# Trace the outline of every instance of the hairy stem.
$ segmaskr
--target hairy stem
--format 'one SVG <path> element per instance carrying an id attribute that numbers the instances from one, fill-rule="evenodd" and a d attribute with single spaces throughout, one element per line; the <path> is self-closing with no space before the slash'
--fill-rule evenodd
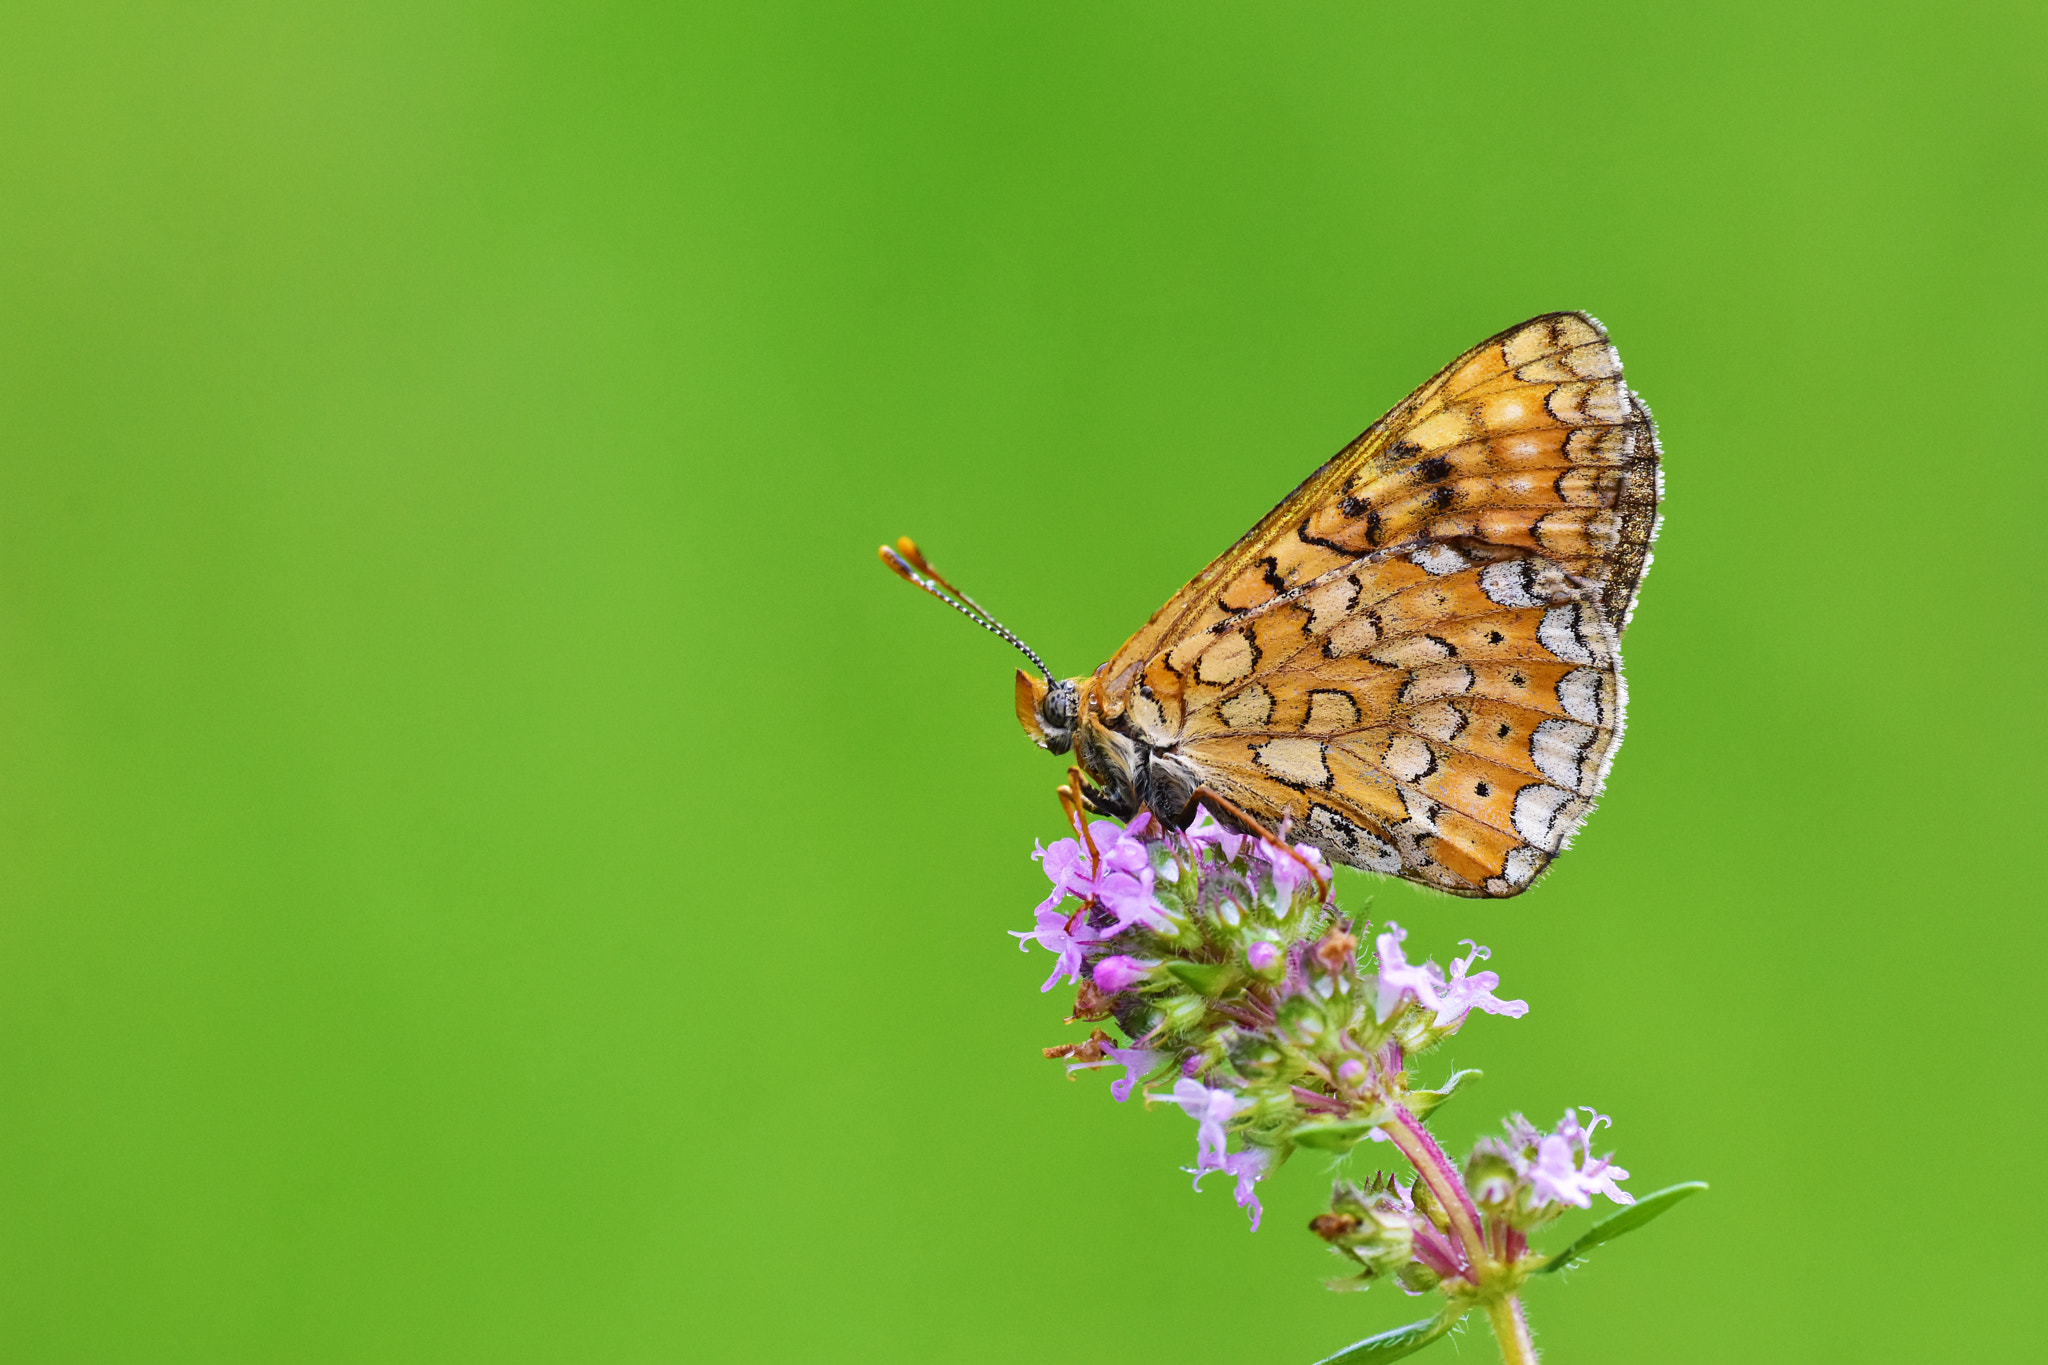
<path id="1" fill-rule="evenodd" d="M 1486 1310 L 1506 1365 L 1536 1365 L 1538 1355 L 1519 1299 L 1512 1294 L 1487 1301 Z"/>
<path id="2" fill-rule="evenodd" d="M 1479 1214 L 1469 1198 L 1458 1170 L 1417 1117 L 1404 1106 L 1394 1105 L 1394 1119 L 1382 1129 L 1409 1160 L 1446 1213 L 1463 1248 L 1476 1284 L 1492 1260 L 1484 1239 Z"/>

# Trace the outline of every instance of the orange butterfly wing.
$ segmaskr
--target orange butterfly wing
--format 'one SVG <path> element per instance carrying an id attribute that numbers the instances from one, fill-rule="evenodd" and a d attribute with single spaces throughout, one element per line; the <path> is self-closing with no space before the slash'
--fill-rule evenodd
<path id="1" fill-rule="evenodd" d="M 1597 322 L 1582 313 L 1539 316 L 1462 355 L 1337 455 L 1166 604 L 1098 674 L 1105 715 L 1124 716 L 1156 748 L 1175 750 L 1207 784 L 1269 823 L 1291 816 L 1294 837 L 1316 844 L 1332 859 L 1466 895 L 1517 895 L 1548 863 L 1590 811 L 1622 734 L 1625 696 L 1618 642 L 1649 559 L 1659 493 L 1659 448 L 1649 411 L 1622 382 L 1620 360 Z"/>

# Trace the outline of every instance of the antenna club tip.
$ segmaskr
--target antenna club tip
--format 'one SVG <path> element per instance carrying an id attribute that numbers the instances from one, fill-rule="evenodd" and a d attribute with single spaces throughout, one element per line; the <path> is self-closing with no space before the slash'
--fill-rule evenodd
<path id="1" fill-rule="evenodd" d="M 901 556 L 891 547 L 885 545 L 878 548 L 878 555 L 882 563 L 894 573 L 907 581 L 912 581 L 909 566 L 905 564 Z"/>
<path id="2" fill-rule="evenodd" d="M 897 539 L 896 548 L 901 557 L 922 572 L 934 576 L 920 549 L 914 540 L 906 535 Z"/>

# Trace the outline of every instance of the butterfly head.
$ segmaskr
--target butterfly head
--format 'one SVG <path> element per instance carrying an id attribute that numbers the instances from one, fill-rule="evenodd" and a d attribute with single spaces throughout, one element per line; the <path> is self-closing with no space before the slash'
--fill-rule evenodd
<path id="1" fill-rule="evenodd" d="M 1065 754 L 1072 748 L 1075 727 L 1078 721 L 1079 703 L 1076 681 L 1034 678 L 1020 669 L 1016 675 L 1015 699 L 1017 716 L 1028 736 L 1038 745 L 1056 754 Z"/>

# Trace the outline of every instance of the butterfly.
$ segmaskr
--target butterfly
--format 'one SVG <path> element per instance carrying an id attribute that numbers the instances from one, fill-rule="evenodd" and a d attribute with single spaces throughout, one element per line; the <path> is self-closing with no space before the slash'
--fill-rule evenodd
<path id="1" fill-rule="evenodd" d="M 1650 410 L 1622 381 L 1622 364 L 1602 325 L 1585 313 L 1561 311 L 1511 327 L 1459 356 L 1328 461 L 1166 603 L 1092 675 L 1057 680 L 1034 650 L 936 572 L 908 538 L 880 551 L 890 568 L 1020 648 L 1043 676 L 1016 673 L 1016 714 L 1040 747 L 1076 758 L 1071 804 L 1126 820 L 1145 813 L 1183 829 L 1204 805 L 1228 823 L 1314 845 L 1330 860 L 1468 897 L 1509 897 L 1523 892 L 1567 844 L 1598 798 L 1624 731 L 1626 691 L 1619 648 L 1658 529 L 1662 454 Z"/>

